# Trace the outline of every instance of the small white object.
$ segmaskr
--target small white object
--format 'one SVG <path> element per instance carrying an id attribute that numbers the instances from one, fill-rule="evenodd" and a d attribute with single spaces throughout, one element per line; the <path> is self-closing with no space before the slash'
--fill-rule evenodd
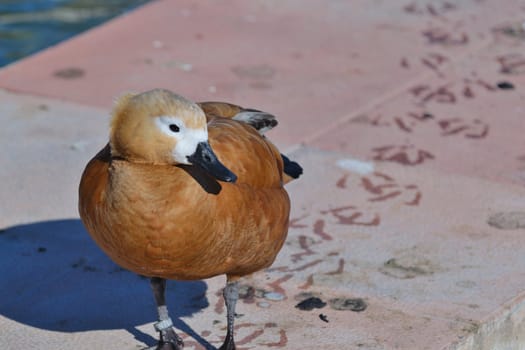
<path id="1" fill-rule="evenodd" d="M 269 308 L 270 306 L 271 305 L 267 302 L 258 302 L 257 305 L 258 306 L 262 308 Z"/>
<path id="2" fill-rule="evenodd" d="M 178 66 L 180 69 L 187 72 L 192 71 L 193 67 L 192 64 L 188 63 L 180 63 Z"/>
<path id="3" fill-rule="evenodd" d="M 276 292 L 268 292 L 264 294 L 264 298 L 268 300 L 275 301 L 280 301 L 284 299 L 285 298 L 283 294 Z"/>
<path id="4" fill-rule="evenodd" d="M 158 40 L 154 40 L 152 43 L 153 48 L 158 49 L 162 48 L 164 47 L 164 43 L 162 41 Z"/>
<path id="5" fill-rule="evenodd" d="M 339 159 L 336 165 L 343 169 L 362 175 L 366 175 L 374 172 L 374 163 L 370 162 L 362 161 L 355 159 Z"/>

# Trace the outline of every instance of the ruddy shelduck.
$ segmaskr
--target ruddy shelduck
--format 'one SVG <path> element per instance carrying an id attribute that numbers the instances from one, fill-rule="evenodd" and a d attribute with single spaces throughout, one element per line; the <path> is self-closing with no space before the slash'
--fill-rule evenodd
<path id="1" fill-rule="evenodd" d="M 286 239 L 289 221 L 290 199 L 282 185 L 302 173 L 301 167 L 281 154 L 261 133 L 277 125 L 277 120 L 270 114 L 225 103 L 215 102 L 194 103 L 167 90 L 157 89 L 139 94 L 127 94 L 118 99 L 112 115 L 109 142 L 87 165 L 82 176 L 79 191 L 79 210 L 81 218 L 90 235 L 108 256 L 119 265 L 138 274 L 149 277 L 157 306 L 158 320 L 154 325 L 160 336 L 156 350 L 182 349 L 183 343 L 175 331 L 165 303 L 166 279 L 193 280 L 226 274 L 227 280 L 223 293 L 227 310 L 227 334 L 221 350 L 234 350 L 234 327 L 235 305 L 238 298 L 238 279 L 271 265 Z"/>

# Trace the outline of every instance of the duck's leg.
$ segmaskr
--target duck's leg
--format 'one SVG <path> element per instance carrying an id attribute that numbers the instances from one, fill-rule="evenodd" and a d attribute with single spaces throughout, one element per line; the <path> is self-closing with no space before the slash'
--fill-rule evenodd
<path id="1" fill-rule="evenodd" d="M 175 332 L 171 318 L 169 317 L 165 299 L 166 280 L 162 278 L 152 277 L 150 281 L 158 311 L 159 321 L 154 324 L 155 329 L 160 333 L 160 339 L 156 348 L 156 350 L 181 350 L 183 347 L 183 341 Z"/>
<path id="2" fill-rule="evenodd" d="M 227 310 L 227 332 L 225 340 L 223 344 L 219 350 L 235 350 L 234 337 L 234 329 L 235 309 L 236 303 L 238 299 L 238 281 L 232 281 L 229 279 L 223 291 L 223 295 L 225 302 Z"/>

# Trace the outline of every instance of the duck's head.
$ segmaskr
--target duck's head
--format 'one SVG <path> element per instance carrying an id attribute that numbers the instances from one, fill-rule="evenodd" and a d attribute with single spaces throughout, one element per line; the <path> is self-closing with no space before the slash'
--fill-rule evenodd
<path id="1" fill-rule="evenodd" d="M 182 164 L 199 166 L 220 181 L 235 182 L 236 176 L 220 162 L 208 143 L 207 121 L 204 113 L 198 105 L 182 97 L 167 90 L 156 89 L 138 94 L 126 94 L 119 98 L 114 109 L 111 123 L 110 140 L 112 155 L 134 162 L 177 165 Z"/>

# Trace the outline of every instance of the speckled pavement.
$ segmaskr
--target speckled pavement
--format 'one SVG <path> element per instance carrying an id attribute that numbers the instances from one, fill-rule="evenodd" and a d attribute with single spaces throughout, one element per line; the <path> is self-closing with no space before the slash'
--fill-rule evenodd
<path id="1" fill-rule="evenodd" d="M 120 269 L 101 253 L 82 227 L 77 214 L 77 188 L 83 166 L 107 141 L 109 112 L 114 99 L 123 92 L 165 87 L 195 100 L 224 100 L 276 114 L 281 124 L 267 135 L 306 170 L 302 178 L 288 186 L 293 206 L 288 240 L 272 267 L 243 280 L 236 334 L 238 350 L 247 349 L 514 349 L 525 349 L 525 27 L 525 4 L 512 0 L 385 0 L 325 1 L 317 0 L 213 1 L 165 0 L 152 3 L 50 49 L 0 69 L 0 165 L 0 349 L 143 349 L 155 344 L 155 307 L 147 280 Z M 187 349 L 212 349 L 222 343 L 226 322 L 221 293 L 224 276 L 202 281 L 168 283 L 168 304 Z M 295 305 L 315 296 L 320 307 L 302 311 Z"/>

